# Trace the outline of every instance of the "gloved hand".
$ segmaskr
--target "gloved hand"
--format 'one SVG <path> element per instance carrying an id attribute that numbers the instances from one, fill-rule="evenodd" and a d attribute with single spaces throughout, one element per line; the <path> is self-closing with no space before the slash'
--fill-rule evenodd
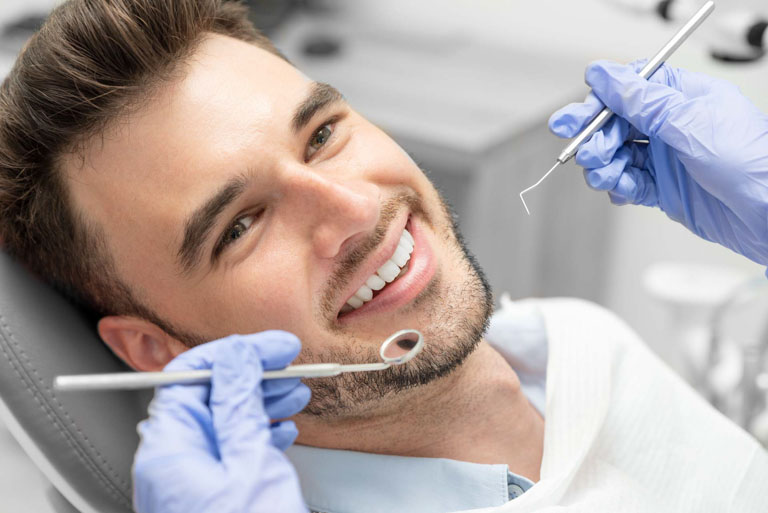
<path id="1" fill-rule="evenodd" d="M 282 451 L 293 443 L 298 433 L 293 421 L 269 422 L 296 414 L 306 406 L 310 397 L 309 389 L 298 378 L 261 381 L 263 369 L 283 368 L 299 354 L 300 342 L 294 335 L 280 331 L 269 331 L 251 335 L 235 335 L 190 349 L 177 357 L 166 366 L 165 370 L 213 369 L 211 385 L 174 385 L 159 387 L 149 408 L 149 418 L 138 425 L 141 441 L 133 465 L 134 507 L 138 513 L 168 513 L 213 512 L 217 513 L 276 512 L 297 513 L 306 511 L 295 471 Z"/>
<path id="2" fill-rule="evenodd" d="M 613 204 L 631 203 L 660 207 L 670 218 L 683 224 L 700 237 L 719 243 L 761 264 L 768 265 L 768 116 L 761 112 L 730 83 L 701 74 L 663 66 L 647 81 L 637 75 L 644 61 L 627 66 L 599 60 L 587 67 L 586 80 L 593 91 L 584 102 L 571 104 L 556 112 L 550 119 L 549 126 L 553 134 L 566 138 L 574 137 L 606 104 L 617 115 L 579 149 L 575 163 L 585 168 L 586 182 L 594 189 L 607 191 Z M 646 138 L 651 144 L 632 143 Z"/>

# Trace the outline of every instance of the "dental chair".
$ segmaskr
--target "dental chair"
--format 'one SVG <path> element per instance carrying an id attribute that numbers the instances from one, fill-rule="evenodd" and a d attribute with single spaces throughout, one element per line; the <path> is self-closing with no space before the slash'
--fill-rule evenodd
<path id="1" fill-rule="evenodd" d="M 56 511 L 90 513 L 126 513 L 132 511 L 131 463 L 139 441 L 136 426 L 146 415 L 153 391 L 131 392 L 58 392 L 53 389 L 52 382 L 57 375 L 124 371 L 128 368 L 98 339 L 95 320 L 79 310 L 5 254 L 0 251 L 0 418 L 33 461 L 56 489 L 49 492 L 48 497 Z"/>

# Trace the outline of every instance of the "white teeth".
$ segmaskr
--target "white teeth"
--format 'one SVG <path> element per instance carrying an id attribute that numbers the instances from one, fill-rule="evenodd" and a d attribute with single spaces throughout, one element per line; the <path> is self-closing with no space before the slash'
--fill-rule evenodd
<path id="1" fill-rule="evenodd" d="M 355 294 L 356 297 L 360 299 L 364 302 L 370 301 L 372 299 L 373 295 L 372 289 L 367 286 L 368 285 L 363 285 Z"/>
<path id="2" fill-rule="evenodd" d="M 373 298 L 373 291 L 380 290 L 404 273 L 414 247 L 414 239 L 408 231 L 404 230 L 399 241 L 394 253 L 387 262 L 382 265 L 375 274 L 371 275 L 366 282 L 352 297 L 347 300 L 347 305 L 355 310 Z"/>
<path id="3" fill-rule="evenodd" d="M 366 281 L 366 285 L 371 289 L 375 291 L 381 290 L 387 283 L 378 276 L 379 275 L 374 274 Z"/>
<path id="4" fill-rule="evenodd" d="M 401 247 L 398 247 L 395 252 L 391 258 L 391 260 L 395 262 L 398 267 L 402 268 L 406 264 L 409 259 L 409 253 Z"/>
<path id="5" fill-rule="evenodd" d="M 378 270 L 377 273 L 382 279 L 388 283 L 392 282 L 400 272 L 400 267 L 396 263 L 391 260 L 387 260 Z"/>
<path id="6" fill-rule="evenodd" d="M 364 302 L 356 296 L 352 296 L 347 300 L 347 304 L 348 304 L 354 308 L 358 308 L 364 304 Z"/>
<path id="7" fill-rule="evenodd" d="M 398 247 L 402 247 L 405 249 L 412 249 L 414 245 L 413 239 L 410 235 L 405 229 L 398 243 Z"/>

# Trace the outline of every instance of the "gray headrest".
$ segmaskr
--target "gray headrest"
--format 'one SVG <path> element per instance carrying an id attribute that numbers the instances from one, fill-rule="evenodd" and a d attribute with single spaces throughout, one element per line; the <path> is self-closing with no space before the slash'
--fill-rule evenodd
<path id="1" fill-rule="evenodd" d="M 49 287 L 34 277 L 5 254 L 0 252 L 0 411 L 6 424 L 38 466 L 65 497 L 82 512 L 126 513 L 132 511 L 130 469 L 138 441 L 136 424 L 145 417 L 151 392 L 55 392 L 51 386 L 56 375 L 126 371 L 125 367 L 97 337 L 94 322 Z"/>

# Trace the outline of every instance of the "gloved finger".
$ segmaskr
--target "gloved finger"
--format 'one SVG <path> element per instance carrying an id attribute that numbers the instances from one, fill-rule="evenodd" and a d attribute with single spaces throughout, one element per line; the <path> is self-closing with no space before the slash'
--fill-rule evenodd
<path id="1" fill-rule="evenodd" d="M 178 355 L 167 364 L 163 370 L 168 372 L 194 370 L 211 369 L 214 356 L 217 351 L 220 344 L 225 343 L 227 339 L 222 339 L 196 346 Z M 172 387 L 160 387 L 156 393 L 156 399 L 158 393 L 167 394 L 189 394 L 193 396 L 201 403 L 207 404 L 209 399 L 210 387 L 206 384 L 199 385 L 183 385 L 182 388 L 176 389 Z"/>
<path id="2" fill-rule="evenodd" d="M 630 133 L 630 141 L 625 145 L 631 150 L 632 154 L 631 165 L 636 168 L 644 170 L 650 173 L 653 178 L 654 172 L 647 166 L 648 160 L 648 155 L 650 144 L 646 143 L 631 142 L 633 137 Z"/>
<path id="3" fill-rule="evenodd" d="M 682 108 L 687 100 L 684 94 L 669 86 L 643 79 L 631 67 L 607 61 L 597 61 L 587 68 L 586 79 L 596 96 L 618 115 L 627 120 L 639 130 L 652 137 L 663 137 L 664 125 L 674 112 Z"/>
<path id="4" fill-rule="evenodd" d="M 272 445 L 281 450 L 284 451 L 293 444 L 298 435 L 298 430 L 294 421 L 287 420 L 272 424 L 271 431 L 271 441 Z"/>
<path id="5" fill-rule="evenodd" d="M 652 76 L 647 80 L 654 83 L 666 85 L 678 91 L 683 92 L 687 98 L 694 98 L 711 94 L 714 90 L 724 86 L 733 86 L 730 82 L 701 73 L 686 70 L 670 66 L 666 64 L 662 64 Z M 631 64 L 638 74 L 647 61 L 646 59 Z"/>
<path id="6" fill-rule="evenodd" d="M 613 205 L 620 206 L 626 205 L 631 203 L 627 199 L 619 194 L 615 193 L 611 191 L 608 191 L 608 195 L 610 200 Z"/>
<path id="7" fill-rule="evenodd" d="M 145 476 L 159 465 L 167 467 L 173 465 L 179 460 L 189 461 L 194 460 L 204 467 L 209 467 L 211 472 L 215 471 L 215 467 L 218 462 L 218 449 L 213 434 L 213 426 L 210 412 L 206 406 L 196 401 L 188 401 L 188 396 L 182 396 L 181 401 L 166 394 L 159 403 L 155 397 L 150 406 L 150 417 L 140 423 L 137 428 L 141 441 L 134 457 L 133 473 L 139 476 Z M 170 400 L 171 408 L 166 404 Z"/>
<path id="8" fill-rule="evenodd" d="M 167 365 L 164 370 L 169 371 L 176 371 L 198 369 L 210 369 L 222 343 L 226 344 L 234 340 L 244 339 L 251 340 L 258 345 L 263 367 L 268 370 L 283 368 L 296 358 L 301 348 L 301 343 L 296 336 L 288 332 L 277 330 L 270 330 L 262 332 L 242 335 L 236 334 L 197 346 L 180 354 Z"/>
<path id="9" fill-rule="evenodd" d="M 632 150 L 624 145 L 615 155 L 614 159 L 604 166 L 590 169 L 585 169 L 584 174 L 586 182 L 592 189 L 605 191 L 614 189 L 626 167 L 629 166 L 632 159 Z"/>
<path id="10" fill-rule="evenodd" d="M 300 378 L 286 378 L 282 379 L 271 379 L 262 381 L 262 392 L 265 399 L 281 396 L 286 394 L 295 388 L 300 384 Z"/>
<path id="11" fill-rule="evenodd" d="M 169 429 L 157 429 L 156 425 L 150 426 L 154 419 L 139 423 L 139 432 L 141 436 L 141 442 L 134 456 L 132 471 L 135 504 L 140 504 L 136 511 L 144 512 L 155 511 L 169 511 L 162 505 L 176 501 L 189 494 L 189 481 L 197 482 L 197 491 L 202 492 L 200 488 L 219 481 L 219 476 L 222 471 L 216 450 L 201 450 L 188 440 L 185 435 L 195 430 L 180 424 L 173 425 L 165 424 Z M 204 475 L 209 478 L 200 483 L 200 475 Z"/>
<path id="12" fill-rule="evenodd" d="M 605 108 L 605 105 L 591 90 L 583 102 L 572 103 L 560 109 L 550 116 L 548 124 L 551 132 L 558 137 L 567 138 L 571 138 L 577 136 L 597 114 Z M 636 72 L 640 71 L 646 63 L 648 59 L 640 59 L 629 64 Z"/>
<path id="13" fill-rule="evenodd" d="M 647 172 L 629 165 L 621 175 L 616 185 L 609 195 L 613 203 L 620 198 L 621 204 L 629 203 L 650 206 L 655 206 L 658 202 L 657 191 L 655 182 Z"/>
<path id="14" fill-rule="evenodd" d="M 221 350 L 216 355 L 212 370 L 211 395 L 209 404 L 213 417 L 214 430 L 221 458 L 228 468 L 237 467 L 257 460 L 263 453 L 270 440 L 269 427 L 269 419 L 264 409 L 261 385 L 262 369 L 258 343 L 259 339 L 254 337 L 241 337 L 221 346 Z"/>
<path id="15" fill-rule="evenodd" d="M 575 158 L 576 164 L 588 169 L 605 166 L 612 161 L 617 151 L 623 147 L 629 132 L 629 124 L 621 118 L 613 117 L 604 127 L 593 135 L 590 139 L 580 146 Z"/>
<path id="16" fill-rule="evenodd" d="M 305 384 L 300 384 L 285 395 L 266 399 L 264 404 L 266 413 L 270 419 L 281 419 L 290 417 L 300 412 L 309 402 L 311 395 L 310 389 Z"/>
<path id="17" fill-rule="evenodd" d="M 210 393 L 210 385 L 170 385 L 158 387 L 148 409 L 149 418 L 140 424 L 139 433 L 142 437 L 142 446 L 156 455 L 188 450 L 198 450 L 203 453 L 216 453 L 216 444 L 213 438 L 213 419 L 208 405 Z M 167 366 L 165 370 L 181 370 L 198 369 L 211 367 L 207 355 L 211 349 L 200 346 L 178 356 Z M 161 441 L 157 446 L 153 445 L 157 440 Z M 162 440 L 170 440 L 164 444 Z"/>
<path id="18" fill-rule="evenodd" d="M 647 80 L 654 83 L 666 85 L 673 88 L 678 91 L 685 92 L 686 98 L 691 98 L 709 95 L 713 90 L 722 86 L 734 86 L 730 82 L 701 73 L 686 70 L 670 66 L 663 62 L 662 64 Z M 628 64 L 638 75 L 649 59 L 639 59 Z"/>
<path id="19" fill-rule="evenodd" d="M 277 330 L 271 330 L 251 335 L 242 335 L 247 339 L 253 338 L 254 343 L 257 345 L 263 368 L 267 370 L 281 369 L 285 367 L 293 361 L 299 353 L 301 349 L 301 341 L 293 334 L 285 331 Z"/>
<path id="20" fill-rule="evenodd" d="M 149 418 L 139 426 L 139 433 L 141 437 L 151 441 L 170 438 L 173 442 L 163 446 L 156 446 L 153 451 L 166 453 L 180 450 L 198 450 L 205 453 L 216 452 L 216 443 L 212 435 L 213 431 L 213 419 L 207 404 L 210 388 L 206 385 L 172 385 L 158 388 L 148 408 Z"/>
<path id="21" fill-rule="evenodd" d="M 589 93 L 583 102 L 572 103 L 556 111 L 550 118 L 548 123 L 550 131 L 556 136 L 564 138 L 571 138 L 578 134 L 605 106 L 594 94 Z"/>
<path id="22" fill-rule="evenodd" d="M 194 483 L 195 491 L 200 497 L 210 497 L 219 494 L 222 470 L 217 460 L 208 460 L 188 452 L 166 457 L 154 455 L 146 458 L 141 457 L 141 447 L 132 467 L 133 497 L 134 510 L 138 513 L 155 513 L 177 511 L 178 505 L 187 501 L 190 494 L 190 482 Z"/>

